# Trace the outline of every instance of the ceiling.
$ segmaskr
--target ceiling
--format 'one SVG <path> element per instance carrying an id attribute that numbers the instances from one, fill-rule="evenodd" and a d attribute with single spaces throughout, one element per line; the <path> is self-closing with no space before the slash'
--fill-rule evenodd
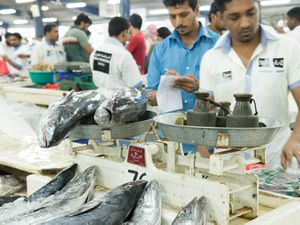
<path id="1" fill-rule="evenodd" d="M 72 1 L 68 0 L 43 0 L 41 4 L 49 7 L 49 11 L 43 11 L 43 17 L 53 17 L 58 18 L 59 24 L 66 25 L 70 25 L 73 21 L 72 17 L 77 15 L 82 12 L 83 12 L 89 15 L 95 23 L 108 20 L 107 18 L 99 16 L 99 4 L 100 0 L 83 0 L 88 5 L 84 8 L 72 9 L 66 8 L 66 3 L 71 2 L 78 2 L 79 0 Z M 3 25 L 7 25 L 10 27 L 23 26 L 34 26 L 34 21 L 30 10 L 32 3 L 28 3 L 18 4 L 13 0 L 0 0 L 0 9 L 9 8 L 17 9 L 17 13 L 13 15 L 0 15 L 0 21 L 2 21 Z M 262 17 L 265 22 L 269 24 L 273 23 L 280 19 L 284 19 L 287 11 L 291 8 L 300 5 L 300 0 L 291 0 L 290 3 L 277 6 L 267 7 L 268 6 L 262 7 Z M 161 0 L 129 0 L 131 3 L 131 9 L 136 9 L 145 8 L 145 15 L 148 20 L 154 20 L 167 19 L 167 15 L 149 15 L 150 10 L 157 9 L 164 9 L 164 7 Z M 27 19 L 29 22 L 29 24 L 23 25 L 14 25 L 13 21 L 19 19 Z M 213 0 L 199 0 L 200 5 L 210 5 Z M 207 12 L 202 12 L 202 16 L 203 14 L 207 14 Z"/>

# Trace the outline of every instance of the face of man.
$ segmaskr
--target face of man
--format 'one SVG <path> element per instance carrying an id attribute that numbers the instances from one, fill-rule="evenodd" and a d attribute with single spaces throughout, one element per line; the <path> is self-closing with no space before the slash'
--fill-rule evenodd
<path id="1" fill-rule="evenodd" d="M 126 42 L 130 40 L 130 34 L 129 30 L 124 30 L 122 33 L 122 41 L 121 41 L 124 46 L 126 45 Z"/>
<path id="2" fill-rule="evenodd" d="M 189 5 L 187 1 L 181 5 L 177 5 L 173 7 L 167 7 L 168 11 L 170 20 L 173 26 L 179 34 L 181 36 L 186 36 L 193 32 L 196 27 L 198 22 L 197 19 L 199 15 L 199 7 L 196 7 L 194 11 Z"/>
<path id="3" fill-rule="evenodd" d="M 12 35 L 8 38 L 8 42 L 10 43 L 10 46 L 15 47 L 17 47 L 21 42 L 21 40 L 20 40 L 16 37 Z"/>
<path id="4" fill-rule="evenodd" d="M 230 32 L 233 39 L 239 42 L 248 42 L 252 40 L 258 32 L 259 22 L 259 7 L 258 3 L 254 0 L 233 0 L 230 2 L 225 4 L 225 9 L 223 13 L 223 17 L 225 26 Z"/>
<path id="5" fill-rule="evenodd" d="M 296 27 L 295 20 L 295 19 L 288 17 L 286 21 L 286 25 L 288 26 L 290 30 L 292 30 Z"/>
<path id="6" fill-rule="evenodd" d="M 58 28 L 56 27 L 52 27 L 52 30 L 51 31 L 46 33 L 46 36 L 47 40 L 51 41 L 52 42 L 56 42 L 58 39 L 58 35 L 59 37 L 58 32 Z"/>
<path id="7" fill-rule="evenodd" d="M 222 16 L 221 12 L 217 12 L 215 15 L 215 24 L 216 28 L 220 31 L 222 31 L 226 30 L 225 24 L 223 19 Z"/>
<path id="8" fill-rule="evenodd" d="M 83 30 L 84 31 L 88 30 L 88 29 L 90 25 L 89 23 L 86 23 L 82 21 L 81 22 L 79 26 L 79 28 Z"/>

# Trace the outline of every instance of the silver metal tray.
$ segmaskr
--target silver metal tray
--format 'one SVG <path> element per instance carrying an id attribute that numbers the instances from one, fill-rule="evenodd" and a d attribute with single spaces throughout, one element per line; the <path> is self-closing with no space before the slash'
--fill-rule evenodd
<path id="1" fill-rule="evenodd" d="M 177 112 L 175 113 L 170 113 L 156 116 L 153 119 L 157 124 L 160 129 L 164 134 L 166 139 L 170 141 L 174 141 L 182 143 L 211 146 L 217 146 L 217 142 L 219 141 L 220 135 L 227 136 L 229 141 L 227 144 L 227 147 L 253 147 L 268 144 L 274 137 L 281 127 L 286 125 L 282 122 L 276 121 L 261 117 L 260 116 L 259 121 L 264 123 L 268 127 L 250 128 L 232 128 L 226 127 L 222 128 L 218 127 L 204 127 L 194 126 L 176 125 L 175 122 L 178 117 L 186 118 L 186 114 L 181 112 Z"/>
<path id="2" fill-rule="evenodd" d="M 96 124 L 87 124 L 89 125 L 81 124 L 79 125 L 69 132 L 68 137 L 78 139 L 89 139 L 93 140 L 97 139 L 101 140 L 102 136 L 102 132 L 105 130 L 110 130 L 111 132 L 111 137 L 114 139 L 123 139 L 134 136 L 140 135 L 149 130 L 153 121 L 152 118 L 157 115 L 156 114 L 155 112 L 150 111 L 146 111 L 146 112 L 143 117 L 140 118 L 140 121 L 135 122 L 122 125 L 115 126 L 108 129 L 105 129 Z"/>

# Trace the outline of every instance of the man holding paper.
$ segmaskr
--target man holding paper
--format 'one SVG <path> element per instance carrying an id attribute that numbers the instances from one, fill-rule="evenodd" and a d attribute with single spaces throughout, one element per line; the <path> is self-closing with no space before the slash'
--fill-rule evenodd
<path id="1" fill-rule="evenodd" d="M 171 35 L 155 47 L 151 56 L 148 72 L 148 85 L 146 89 L 150 103 L 153 106 L 158 104 L 159 111 L 163 113 L 177 110 L 181 110 L 185 111 L 194 107 L 195 99 L 194 92 L 199 88 L 199 77 L 200 61 L 205 52 L 213 47 L 219 36 L 213 32 L 208 30 L 198 21 L 199 11 L 199 7 L 198 0 L 164 0 L 163 2 L 168 10 L 170 20 L 175 29 Z M 172 75 L 175 77 L 161 80 L 162 75 Z M 171 103 L 166 108 L 163 103 L 159 105 L 159 102 Z M 160 82 L 163 82 L 163 88 L 159 88 Z M 161 101 L 157 102 L 157 93 L 159 97 Z M 175 104 L 176 102 L 181 101 L 181 104 Z M 165 87 L 168 87 L 166 91 Z"/>

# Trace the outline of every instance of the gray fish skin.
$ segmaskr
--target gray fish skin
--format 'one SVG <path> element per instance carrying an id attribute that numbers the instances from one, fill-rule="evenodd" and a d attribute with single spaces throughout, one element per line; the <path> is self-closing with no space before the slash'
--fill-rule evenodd
<path id="1" fill-rule="evenodd" d="M 47 184 L 29 196 L 24 198 L 20 198 L 15 201 L 11 203 L 5 204 L 1 207 L 0 208 L 0 221 L 17 216 L 17 215 L 22 214 L 28 211 L 33 207 L 40 203 L 46 198 L 60 190 L 73 178 L 76 172 L 77 166 L 77 164 L 74 164 L 69 167 L 65 169 L 58 174 Z"/>
<path id="2" fill-rule="evenodd" d="M 25 197 L 25 201 L 29 201 L 30 202 L 40 198 L 44 198 L 49 196 L 55 193 L 63 188 L 75 175 L 77 167 L 77 164 L 74 164 L 60 172 L 60 173 L 56 176 L 47 184 L 26 198 Z"/>
<path id="3" fill-rule="evenodd" d="M 46 199 L 39 207 L 38 209 L 33 209 L 29 212 L 17 216 L 8 220 L 2 221 L 0 224 L 5 224 L 16 225 L 20 224 L 25 225 L 35 224 L 41 222 L 46 221 L 52 218 L 58 217 L 68 211 L 72 210 L 73 208 L 77 208 L 81 206 L 85 203 L 87 199 L 93 192 L 95 184 L 97 173 L 97 167 L 93 166 L 86 169 L 83 173 L 79 174 L 65 186 L 62 190 Z"/>
<path id="4" fill-rule="evenodd" d="M 101 94 L 94 91 L 89 91 L 75 92 L 71 91 L 69 94 L 62 98 L 52 104 L 42 116 L 39 125 L 39 129 L 38 140 L 40 147 L 44 148 L 48 148 L 59 144 L 63 140 L 70 130 L 74 128 L 80 121 L 82 119 L 94 113 L 100 105 L 106 98 Z"/>
<path id="5" fill-rule="evenodd" d="M 173 220 L 172 225 L 205 225 L 206 223 L 207 205 L 206 198 L 203 196 L 198 200 L 196 196 L 192 201 L 182 208 L 182 209 L 176 217 L 174 221 Z"/>
<path id="6" fill-rule="evenodd" d="M 133 215 L 128 222 L 126 222 L 122 225 L 160 225 L 161 223 L 161 196 L 158 182 L 154 180 L 152 180 L 145 189 L 135 208 L 133 212 Z"/>
<path id="7" fill-rule="evenodd" d="M 0 196 L 0 207 L 3 205 L 14 201 L 21 197 L 22 196 Z"/>
<path id="8" fill-rule="evenodd" d="M 147 184 L 147 181 L 134 181 L 122 185 L 117 187 L 113 189 L 109 192 L 102 198 L 93 200 L 84 205 L 79 210 L 75 210 L 74 212 L 62 217 L 43 223 L 43 225 L 83 225 L 81 224 L 90 225 L 122 225 L 125 220 L 137 202 L 141 195 L 144 189 Z"/>
<path id="9" fill-rule="evenodd" d="M 103 102 L 98 108 L 95 113 L 94 118 L 97 124 L 104 128 L 108 128 L 114 126 L 137 121 L 146 111 L 147 104 L 147 100 L 143 96 L 139 90 L 133 89 L 122 89 L 117 91 L 115 95 L 110 99 Z"/>

